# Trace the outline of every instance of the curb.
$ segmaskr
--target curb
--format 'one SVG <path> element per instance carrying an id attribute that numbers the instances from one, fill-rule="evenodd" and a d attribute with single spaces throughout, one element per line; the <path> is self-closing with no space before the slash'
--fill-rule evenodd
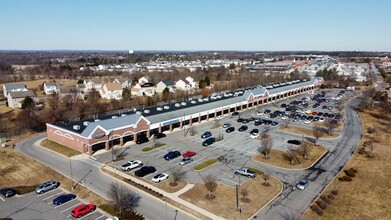
<path id="1" fill-rule="evenodd" d="M 313 137 L 308 135 L 303 134 L 299 134 L 291 132 L 280 130 L 282 129 L 278 129 L 278 132 L 281 132 L 294 135 L 296 136 L 300 136 L 303 137 L 301 136 L 309 137 Z M 332 137 L 328 138 L 328 137 L 326 138 L 322 137 L 324 138 L 319 138 L 319 140 L 324 140 L 337 139 L 341 138 L 341 136 L 339 133 L 337 137 Z"/>
<path id="2" fill-rule="evenodd" d="M 299 171 L 308 169 L 314 166 L 317 162 L 323 158 L 325 154 L 329 152 L 328 149 L 325 148 L 325 151 L 310 165 L 306 167 L 302 168 L 292 168 L 294 169 L 285 168 L 274 165 L 273 165 L 266 163 L 258 161 L 259 160 L 255 160 L 252 158 L 256 156 L 251 157 L 251 160 L 257 163 L 263 164 L 269 166 L 280 169 L 290 171 Z"/>
<path id="3" fill-rule="evenodd" d="M 217 159 L 217 161 L 199 170 L 195 170 L 193 166 L 192 170 L 195 172 L 200 172 L 207 169 L 208 168 L 218 163 L 219 162 Z"/>

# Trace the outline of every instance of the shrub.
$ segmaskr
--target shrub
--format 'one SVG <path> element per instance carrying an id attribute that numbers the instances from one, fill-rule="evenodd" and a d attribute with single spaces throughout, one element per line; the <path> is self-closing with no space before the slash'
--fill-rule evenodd
<path id="1" fill-rule="evenodd" d="M 338 192 L 340 192 L 336 189 L 335 189 L 330 192 L 334 195 L 338 195 Z"/>
<path id="2" fill-rule="evenodd" d="M 367 129 L 367 131 L 370 135 L 371 134 L 376 132 L 376 128 L 370 127 Z"/>
<path id="3" fill-rule="evenodd" d="M 219 161 L 218 160 L 217 158 L 213 158 L 215 159 L 211 159 L 204 162 L 194 167 L 194 170 L 198 171 L 203 169 Z"/>
<path id="4" fill-rule="evenodd" d="M 349 177 L 355 177 L 355 173 L 351 170 L 344 170 L 345 174 Z"/>
<path id="5" fill-rule="evenodd" d="M 358 152 L 358 154 L 362 154 L 360 155 L 366 154 L 366 152 L 365 147 L 361 147 Z"/>
<path id="6" fill-rule="evenodd" d="M 317 200 L 316 203 L 321 209 L 326 209 L 327 208 L 327 204 L 321 200 Z"/>
<path id="7" fill-rule="evenodd" d="M 327 196 L 330 200 L 334 200 L 335 196 L 334 198 L 334 194 L 330 193 L 332 194 L 330 194 Z"/>
<path id="8" fill-rule="evenodd" d="M 315 212 L 320 216 L 324 215 L 323 214 L 323 210 L 316 204 L 313 204 L 310 208 L 311 210 Z"/>
<path id="9" fill-rule="evenodd" d="M 323 216 L 323 210 L 320 209 L 315 212 L 320 216 Z"/>
<path id="10" fill-rule="evenodd" d="M 348 182 L 352 181 L 352 178 L 348 176 L 344 176 L 339 178 L 338 179 L 338 180 L 343 181 L 347 181 Z"/>
<path id="11" fill-rule="evenodd" d="M 323 195 L 319 197 L 326 203 L 329 204 L 331 203 L 331 201 L 327 196 Z"/>
<path id="12" fill-rule="evenodd" d="M 355 173 L 359 172 L 356 170 L 358 169 L 351 167 L 353 168 L 350 168 L 351 171 Z"/>

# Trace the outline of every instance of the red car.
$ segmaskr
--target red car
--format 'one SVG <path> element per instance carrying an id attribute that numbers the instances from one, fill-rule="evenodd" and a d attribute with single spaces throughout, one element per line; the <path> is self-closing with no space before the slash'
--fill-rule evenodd
<path id="1" fill-rule="evenodd" d="M 312 112 L 312 115 L 317 115 L 319 113 L 315 112 Z"/>
<path id="2" fill-rule="evenodd" d="M 86 205 L 81 205 L 76 207 L 72 210 L 71 215 L 76 218 L 78 218 L 82 217 L 82 216 L 94 211 L 96 208 L 97 207 L 93 204 L 88 204 Z"/>
<path id="3" fill-rule="evenodd" d="M 196 155 L 196 152 L 192 151 L 188 151 L 184 153 L 183 156 L 184 157 L 191 157 Z"/>

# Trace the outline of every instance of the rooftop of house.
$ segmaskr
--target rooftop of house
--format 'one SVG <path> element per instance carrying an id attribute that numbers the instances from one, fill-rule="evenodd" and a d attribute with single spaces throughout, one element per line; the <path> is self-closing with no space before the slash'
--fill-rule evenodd
<path id="1" fill-rule="evenodd" d="M 35 97 L 35 95 L 33 91 L 27 90 L 29 91 L 20 91 L 10 92 L 9 94 L 12 99 L 20 98 L 24 98 L 28 96 L 31 97 Z"/>
<path id="2" fill-rule="evenodd" d="M 24 89 L 28 87 L 24 84 L 19 83 L 15 83 L 13 84 L 4 84 L 4 86 L 6 90 L 19 89 Z"/>

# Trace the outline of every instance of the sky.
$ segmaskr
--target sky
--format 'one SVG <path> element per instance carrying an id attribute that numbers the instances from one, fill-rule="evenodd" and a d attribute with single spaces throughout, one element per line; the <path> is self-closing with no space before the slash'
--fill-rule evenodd
<path id="1" fill-rule="evenodd" d="M 311 50 L 324 51 L 391 51 L 391 0 L 236 0 L 64 0 L 60 1 L 48 0 L 0 0 L 0 50 L 229 50 L 252 51 L 307 51 Z"/>

